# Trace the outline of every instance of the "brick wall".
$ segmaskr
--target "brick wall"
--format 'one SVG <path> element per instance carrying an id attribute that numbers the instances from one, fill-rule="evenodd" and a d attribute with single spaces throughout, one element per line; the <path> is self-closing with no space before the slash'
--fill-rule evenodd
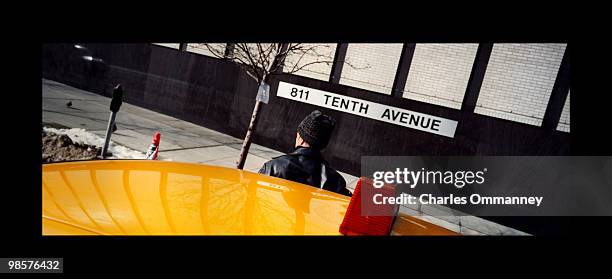
<path id="1" fill-rule="evenodd" d="M 460 109 L 476 54 L 478 48 L 478 44 L 416 44 L 403 96 L 410 99 L 444 106 L 453 108 Z"/>
<path id="2" fill-rule="evenodd" d="M 324 43 L 322 44 L 304 44 L 303 46 L 309 50 L 302 55 L 302 53 L 293 53 L 287 56 L 283 70 L 285 72 L 290 72 L 295 66 L 295 69 L 304 66 L 306 66 L 293 74 L 325 81 L 329 80 L 332 67 L 332 63 L 315 63 L 316 62 L 333 62 L 337 44 L 333 43 Z M 314 62 L 315 64 L 309 64 Z"/>
<path id="3" fill-rule="evenodd" d="M 340 84 L 356 87 L 390 95 L 392 90 L 393 84 L 403 45 L 404 44 L 363 44 L 356 43 L 352 44 L 348 44 L 346 60 L 359 69 L 354 69 L 346 64 L 344 67 L 341 75 Z"/>
<path id="4" fill-rule="evenodd" d="M 494 44 L 481 89 L 475 111 L 476 113 L 538 126 L 541 124 L 565 49 L 566 44 Z"/>
<path id="5" fill-rule="evenodd" d="M 557 130 L 566 132 L 570 133 L 570 94 L 568 91 L 568 95 L 564 105 L 560 119 L 557 128 Z"/>

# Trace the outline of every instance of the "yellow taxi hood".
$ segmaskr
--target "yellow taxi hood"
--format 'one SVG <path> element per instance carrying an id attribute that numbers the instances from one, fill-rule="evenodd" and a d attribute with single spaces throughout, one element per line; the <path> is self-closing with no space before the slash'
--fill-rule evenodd
<path id="1" fill-rule="evenodd" d="M 200 164 L 145 160 L 99 160 L 44 164 L 42 175 L 43 213 L 42 235 L 273 235 L 338 235 L 350 198 L 342 195 L 286 180 L 235 169 Z"/>

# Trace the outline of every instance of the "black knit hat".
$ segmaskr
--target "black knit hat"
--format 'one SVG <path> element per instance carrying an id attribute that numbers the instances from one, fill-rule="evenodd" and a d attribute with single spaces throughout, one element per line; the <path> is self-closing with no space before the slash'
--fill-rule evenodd
<path id="1" fill-rule="evenodd" d="M 324 149 L 328 143 L 335 125 L 335 120 L 329 116 L 322 114 L 320 111 L 316 110 L 311 113 L 299 124 L 297 129 L 299 134 L 311 147 L 319 149 Z"/>

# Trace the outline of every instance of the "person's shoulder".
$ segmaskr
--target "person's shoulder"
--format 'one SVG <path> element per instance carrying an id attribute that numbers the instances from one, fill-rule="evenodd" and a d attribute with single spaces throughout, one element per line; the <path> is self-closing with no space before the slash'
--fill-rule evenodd
<path id="1" fill-rule="evenodd" d="M 295 159 L 295 156 L 290 154 L 287 154 L 275 157 L 274 157 L 265 164 L 281 166 L 282 165 L 288 165 L 292 163 Z"/>

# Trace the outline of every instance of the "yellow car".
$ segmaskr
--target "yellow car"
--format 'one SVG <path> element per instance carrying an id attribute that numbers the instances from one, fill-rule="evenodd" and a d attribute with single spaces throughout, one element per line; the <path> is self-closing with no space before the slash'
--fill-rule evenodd
<path id="1" fill-rule="evenodd" d="M 42 183 L 42 235 L 342 235 L 340 228 L 345 219 L 351 198 L 307 185 L 236 169 L 200 164 L 145 160 L 98 160 L 43 164 Z M 401 214 L 395 220 L 389 234 L 400 235 L 456 235 L 457 233 L 413 217 Z"/>

